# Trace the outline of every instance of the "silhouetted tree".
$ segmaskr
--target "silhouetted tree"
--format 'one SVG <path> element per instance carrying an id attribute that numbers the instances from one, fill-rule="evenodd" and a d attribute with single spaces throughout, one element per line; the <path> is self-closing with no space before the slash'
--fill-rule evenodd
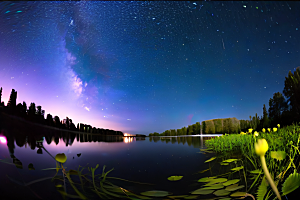
<path id="1" fill-rule="evenodd" d="M 52 126 L 54 126 L 54 123 L 53 118 L 51 114 L 47 114 L 47 120 L 46 118 L 47 124 L 47 125 Z"/>
<path id="2" fill-rule="evenodd" d="M 0 105 L 2 101 L 2 86 L 0 89 Z"/>
<path id="3" fill-rule="evenodd" d="M 268 112 L 269 114 L 269 118 L 271 121 L 271 126 L 276 126 L 276 124 L 281 123 L 281 116 L 283 111 L 287 111 L 288 107 L 288 105 L 284 98 L 280 92 L 278 92 L 273 94 L 273 98 L 270 98 L 269 103 L 269 108 Z"/>
<path id="4" fill-rule="evenodd" d="M 69 129 L 70 127 L 69 119 L 70 118 L 66 117 L 66 128 Z"/>
<path id="5" fill-rule="evenodd" d="M 12 91 L 10 95 L 10 98 L 8 102 L 7 107 L 12 108 L 10 109 L 14 109 L 16 106 L 17 93 L 13 88 Z"/>
<path id="6" fill-rule="evenodd" d="M 56 127 L 60 128 L 61 126 L 60 120 L 58 116 L 56 116 L 54 117 L 54 121 L 55 127 Z"/>
<path id="7" fill-rule="evenodd" d="M 289 77 L 285 77 L 284 88 L 283 93 L 286 97 L 287 99 L 287 103 L 289 103 L 291 107 L 290 106 L 291 111 L 289 114 L 293 113 L 294 117 L 293 117 L 297 122 L 300 121 L 300 67 L 297 67 L 293 75 L 291 71 L 289 71 L 288 76 Z M 287 111 L 285 114 L 287 115 Z"/>
<path id="8" fill-rule="evenodd" d="M 19 116 L 23 115 L 22 114 L 22 105 L 20 102 L 16 107 L 17 113 L 15 113 Z"/>
<path id="9" fill-rule="evenodd" d="M 23 116 L 26 116 L 27 114 L 27 105 L 25 101 L 23 101 L 22 110 Z"/>
<path id="10" fill-rule="evenodd" d="M 35 116 L 36 112 L 36 107 L 34 102 L 32 102 L 29 107 L 28 112 L 28 116 L 31 121 L 35 121 L 36 119 L 36 114 Z"/>
<path id="11" fill-rule="evenodd" d="M 269 121 L 268 114 L 265 104 L 263 106 L 263 120 L 262 118 L 263 124 L 263 128 L 265 128 L 265 129 L 269 127 Z"/>

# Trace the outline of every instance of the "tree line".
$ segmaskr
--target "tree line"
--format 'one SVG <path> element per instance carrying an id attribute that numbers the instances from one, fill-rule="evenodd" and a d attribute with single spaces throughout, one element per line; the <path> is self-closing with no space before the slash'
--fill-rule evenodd
<path id="1" fill-rule="evenodd" d="M 247 132 L 250 127 L 254 130 L 260 131 L 264 128 L 278 127 L 277 126 L 279 123 L 281 127 L 285 127 L 289 125 L 296 124 L 300 121 L 300 67 L 297 67 L 293 74 L 290 70 L 287 77 L 285 77 L 283 93 L 278 92 L 274 93 L 272 98 L 269 99 L 269 107 L 268 112 L 264 103 L 263 108 L 263 116 L 259 117 L 257 113 L 253 116 L 249 115 L 249 120 L 239 120 L 240 124 L 239 127 L 238 132 Z M 230 124 L 225 126 L 229 126 L 225 129 L 228 131 L 219 132 L 214 130 L 207 130 L 207 121 L 202 121 L 202 126 L 198 121 L 196 124 L 190 125 L 177 130 L 173 129 L 167 130 L 162 133 L 153 132 L 148 135 L 151 136 L 169 136 L 188 135 L 199 134 L 201 128 L 202 134 L 228 133 L 232 133 L 237 131 L 231 130 Z"/>
<path id="2" fill-rule="evenodd" d="M 88 133 L 95 133 L 103 135 L 119 135 L 123 136 L 123 133 L 120 131 L 116 131 L 112 130 L 93 127 L 87 124 L 77 123 L 77 127 L 69 117 L 66 117 L 66 119 L 60 120 L 59 116 L 53 116 L 49 113 L 46 118 L 44 117 L 45 113 L 45 110 L 42 110 L 42 106 L 37 106 L 33 101 L 27 110 L 27 105 L 25 101 L 16 105 L 17 93 L 14 89 L 12 89 L 9 100 L 6 107 L 1 100 L 2 94 L 2 86 L 0 92 L 0 111 L 7 113 L 7 114 L 17 116 L 31 122 L 36 123 L 61 129 L 66 129 L 72 131 L 76 131 Z"/>

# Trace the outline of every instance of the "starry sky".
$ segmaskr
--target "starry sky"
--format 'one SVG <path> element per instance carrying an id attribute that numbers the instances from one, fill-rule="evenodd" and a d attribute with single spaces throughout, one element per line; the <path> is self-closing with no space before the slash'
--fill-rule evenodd
<path id="1" fill-rule="evenodd" d="M 262 116 L 263 104 L 269 109 L 268 102 L 274 93 L 283 91 L 285 78 L 291 69 L 292 73 L 300 64 L 300 2 L 243 2 L 239 1 L 227 2 L 213 1 L 209 2 L 177 1 L 119 1 L 39 2 L 30 1 L 26 2 L 0 2 L 0 87 L 4 87 L 2 98 L 6 106 L 12 87 L 18 92 L 17 103 L 26 102 L 28 106 L 33 102 L 45 109 L 45 117 L 49 113 L 62 119 L 70 117 L 76 125 L 79 121 L 96 127 L 116 130 L 132 134 L 146 134 L 184 127 L 204 120 L 233 117 L 246 120 L 255 115 Z"/>

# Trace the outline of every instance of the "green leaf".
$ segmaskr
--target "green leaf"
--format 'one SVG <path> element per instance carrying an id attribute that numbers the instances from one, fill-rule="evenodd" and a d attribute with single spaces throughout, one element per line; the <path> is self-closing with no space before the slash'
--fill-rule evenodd
<path id="1" fill-rule="evenodd" d="M 233 168 L 230 170 L 237 171 L 238 171 L 244 168 L 243 166 L 239 167 Z"/>
<path id="2" fill-rule="evenodd" d="M 172 181 L 176 181 L 181 180 L 183 176 L 171 176 L 167 178 L 169 179 L 167 180 Z"/>
<path id="3" fill-rule="evenodd" d="M 165 191 L 153 190 L 151 191 L 149 191 L 140 193 L 140 194 L 145 196 L 160 197 L 164 197 L 170 195 L 170 193 Z"/>
<path id="4" fill-rule="evenodd" d="M 230 180 L 222 184 L 225 186 L 228 186 L 236 183 L 240 181 L 239 179 L 232 179 L 234 180 Z"/>
<path id="5" fill-rule="evenodd" d="M 246 195 L 246 192 L 236 192 L 230 195 L 232 197 L 241 197 Z"/>
<path id="6" fill-rule="evenodd" d="M 229 165 L 229 163 L 225 163 L 221 162 L 220 165 Z"/>
<path id="7" fill-rule="evenodd" d="M 215 157 L 214 157 L 210 158 L 210 159 L 205 161 L 204 163 L 209 162 L 217 158 Z"/>
<path id="8" fill-rule="evenodd" d="M 230 191 L 230 192 L 233 191 L 237 190 L 244 187 L 244 185 L 237 186 L 239 185 L 237 184 L 233 184 L 235 185 L 231 185 L 225 188 L 225 190 Z"/>
<path id="9" fill-rule="evenodd" d="M 217 196 L 225 196 L 229 194 L 230 194 L 230 192 L 225 190 L 226 189 L 221 189 L 223 190 L 218 190 L 213 193 L 214 194 Z"/>
<path id="10" fill-rule="evenodd" d="M 249 172 L 252 173 L 257 174 L 261 173 L 262 170 L 261 169 L 257 169 Z"/>
<path id="11" fill-rule="evenodd" d="M 294 173 L 289 175 L 289 176 L 285 181 L 283 184 L 282 191 L 283 194 L 281 195 L 285 195 L 288 194 L 297 189 L 300 185 L 300 174 L 295 171 L 297 170 L 294 170 Z"/>
<path id="12" fill-rule="evenodd" d="M 265 178 L 265 176 L 264 176 L 260 185 L 258 188 L 257 195 L 257 200 L 263 200 L 265 195 L 266 195 L 267 191 L 267 188 L 268 184 Z"/>
<path id="13" fill-rule="evenodd" d="M 271 151 L 271 154 L 270 154 L 272 158 L 276 159 L 280 161 L 284 159 L 285 159 L 286 155 L 286 152 L 284 151 Z"/>
<path id="14" fill-rule="evenodd" d="M 190 193 L 193 194 L 210 194 L 214 192 L 214 190 L 206 190 L 202 188 L 199 189 L 192 192 Z"/>
<path id="15" fill-rule="evenodd" d="M 229 163 L 237 160 L 239 159 L 228 159 L 221 162 L 228 162 Z"/>
<path id="16" fill-rule="evenodd" d="M 228 198 L 222 198 L 217 200 L 231 200 L 231 198 L 227 197 Z"/>

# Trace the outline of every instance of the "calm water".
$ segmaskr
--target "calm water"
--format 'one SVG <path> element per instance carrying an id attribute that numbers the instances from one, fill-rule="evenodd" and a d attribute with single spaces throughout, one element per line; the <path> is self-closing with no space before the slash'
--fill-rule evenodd
<path id="1" fill-rule="evenodd" d="M 102 173 L 102 167 L 106 164 L 106 171 L 115 168 L 108 176 L 115 177 L 138 182 L 154 184 L 155 185 L 144 185 L 116 180 L 111 180 L 111 182 L 137 194 L 141 192 L 152 190 L 162 190 L 171 192 L 175 195 L 180 195 L 187 194 L 192 191 L 199 188 L 196 180 L 208 174 L 194 174 L 200 171 L 207 169 L 209 164 L 203 162 L 213 156 L 206 154 L 198 153 L 206 138 L 196 137 L 148 138 L 102 137 L 85 134 L 78 134 L 62 131 L 29 127 L 33 130 L 31 131 L 21 126 L 9 126 L 5 128 L 0 126 L 1 130 L 0 151 L 0 159 L 8 163 L 0 162 L 0 167 L 1 171 L 0 178 L 0 194 L 7 199 L 23 198 L 28 196 L 32 199 L 62 199 L 61 194 L 56 191 L 55 184 L 49 179 L 31 185 L 27 187 L 22 186 L 18 183 L 23 182 L 27 183 L 42 178 L 53 177 L 57 170 L 41 170 L 43 169 L 56 167 L 54 159 L 48 154 L 51 154 L 54 158 L 57 153 L 65 153 L 68 159 L 64 165 L 68 170 L 71 169 L 77 170 L 79 165 L 84 166 L 94 167 L 99 164 L 96 174 Z M 179 181 L 173 182 L 167 180 L 168 176 L 179 175 L 184 177 Z M 32 163 L 35 170 L 29 170 L 28 165 Z M 66 190 L 73 190 L 69 185 Z M 41 146 L 43 146 L 49 153 L 46 152 Z"/>

